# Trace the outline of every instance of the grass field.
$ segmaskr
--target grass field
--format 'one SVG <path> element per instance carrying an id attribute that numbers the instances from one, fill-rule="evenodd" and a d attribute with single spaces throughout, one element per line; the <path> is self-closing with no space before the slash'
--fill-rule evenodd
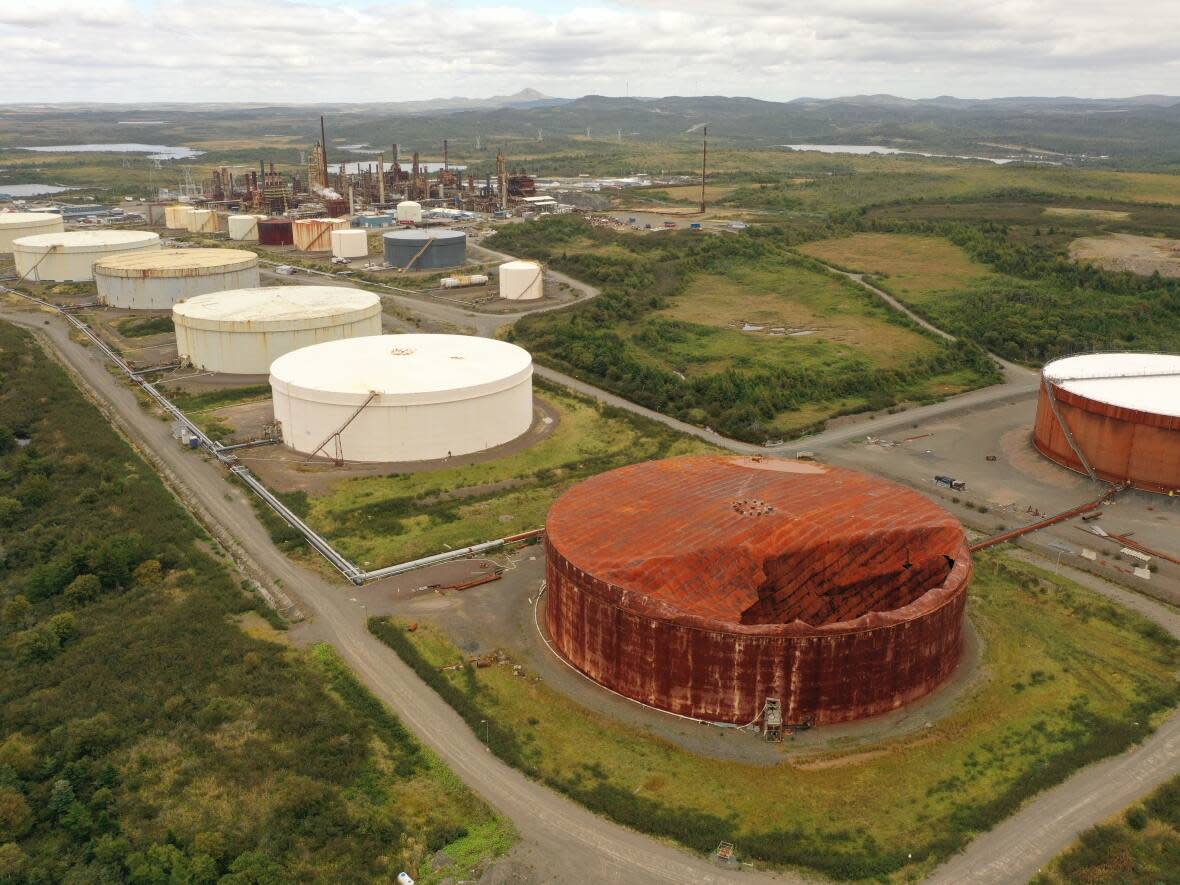
<path id="1" fill-rule="evenodd" d="M 374 478 L 357 478 L 341 481 L 329 494 L 299 502 L 310 523 L 333 541 L 346 556 L 358 562 L 381 566 L 421 556 L 496 538 L 542 526 L 550 504 L 568 486 L 591 475 L 636 461 L 711 450 L 705 443 L 681 435 L 657 423 L 606 407 L 561 389 L 539 386 L 539 392 L 558 412 L 557 425 L 543 441 L 516 454 L 480 464 Z"/>
<path id="2" fill-rule="evenodd" d="M 1134 806 L 1110 821 L 1086 831 L 1075 844 L 1033 880 L 1033 885 L 1105 885 L 1112 882 L 1121 885 L 1173 885 L 1180 880 L 1180 776 L 1158 789 L 1143 802 Z"/>
<path id="3" fill-rule="evenodd" d="M 974 261 L 959 247 L 940 237 L 881 233 L 860 233 L 851 236 L 808 243 L 797 249 L 802 253 L 845 270 L 870 274 L 887 283 L 889 290 L 909 302 L 918 303 L 934 300 L 940 295 L 959 290 L 995 276 L 984 266 Z"/>
<path id="4" fill-rule="evenodd" d="M 543 683 L 514 676 L 510 667 L 439 669 L 463 660 L 446 636 L 428 624 L 409 634 L 390 621 L 375 619 L 370 627 L 403 655 L 473 724 L 488 719 L 493 750 L 510 762 L 607 816 L 705 852 L 724 840 L 735 842 L 743 859 L 809 868 L 839 878 L 881 877 L 902 880 L 920 876 L 975 835 L 1007 816 L 1026 798 L 1095 759 L 1115 753 L 1144 736 L 1180 698 L 1173 674 L 1180 659 L 1177 642 L 1146 620 L 1077 585 L 997 554 L 979 558 L 969 609 L 984 642 L 983 675 L 951 713 L 915 735 L 852 751 L 789 759 L 769 768 L 705 759 L 581 707 Z"/>
<path id="5" fill-rule="evenodd" d="M 511 828 L 466 788 L 360 683 L 327 645 L 300 651 L 286 641 L 282 620 L 250 593 L 241 576 L 157 475 L 26 332 L 0 322 L 0 749 L 0 881 L 18 883 L 47 882 L 389 882 L 404 868 L 426 883 L 470 875 L 470 865 L 501 853 L 514 839 Z M 456 842 L 459 866 L 435 873 L 428 868 L 432 851 Z"/>

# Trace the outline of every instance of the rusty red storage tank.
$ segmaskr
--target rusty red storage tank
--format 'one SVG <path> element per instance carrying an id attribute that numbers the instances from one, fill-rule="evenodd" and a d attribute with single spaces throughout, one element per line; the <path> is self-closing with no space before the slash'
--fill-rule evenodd
<path id="1" fill-rule="evenodd" d="M 660 709 L 703 720 L 745 724 L 756 719 L 768 698 L 778 699 L 788 723 L 811 717 L 819 724 L 852 720 L 891 710 L 930 692 L 951 674 L 961 656 L 966 589 L 973 569 L 963 529 L 954 517 L 918 493 L 868 475 L 814 463 L 752 457 L 692 456 L 632 465 L 596 476 L 566 491 L 551 508 L 546 525 L 547 583 L 545 626 L 555 648 L 574 667 L 615 692 Z"/>
<path id="2" fill-rule="evenodd" d="M 293 224 L 291 219 L 283 217 L 271 217 L 259 220 L 258 225 L 258 237 L 260 245 L 293 245 Z"/>
<path id="3" fill-rule="evenodd" d="M 1072 470 L 1087 473 L 1083 456 L 1099 479 L 1115 483 L 1126 483 L 1144 490 L 1167 493 L 1180 491 L 1180 355 L 1135 353 L 1085 354 L 1056 360 L 1044 367 L 1033 438 L 1035 447 L 1048 458 Z"/>

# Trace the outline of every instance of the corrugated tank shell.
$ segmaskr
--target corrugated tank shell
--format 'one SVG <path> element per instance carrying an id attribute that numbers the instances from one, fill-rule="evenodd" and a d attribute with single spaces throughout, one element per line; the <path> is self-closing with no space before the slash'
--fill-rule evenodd
<path id="1" fill-rule="evenodd" d="M 296 220 L 293 224 L 293 238 L 295 247 L 301 251 L 315 252 L 320 251 L 330 251 L 332 242 L 331 235 L 333 231 L 347 229 L 348 223 L 346 219 L 306 219 Z"/>
<path id="2" fill-rule="evenodd" d="M 860 473 L 798 462 L 703 456 L 634 465 L 592 478 L 566 492 L 550 509 L 546 534 L 548 588 L 544 621 L 556 649 L 573 666 L 614 691 L 654 707 L 698 719 L 742 724 L 754 721 L 768 697 L 780 699 L 787 721 L 843 722 L 887 712 L 930 692 L 953 672 L 962 650 L 962 626 L 971 562 L 963 530 L 953 517 L 915 492 Z"/>
<path id="3" fill-rule="evenodd" d="M 1054 361 L 1044 368 L 1033 433 L 1034 446 L 1045 456 L 1075 472 L 1086 473 L 1085 466 L 1074 451 L 1054 411 L 1047 388 L 1051 384 L 1058 412 L 1099 479 L 1159 493 L 1180 492 L 1180 355 L 1150 354 L 1093 354 Z"/>

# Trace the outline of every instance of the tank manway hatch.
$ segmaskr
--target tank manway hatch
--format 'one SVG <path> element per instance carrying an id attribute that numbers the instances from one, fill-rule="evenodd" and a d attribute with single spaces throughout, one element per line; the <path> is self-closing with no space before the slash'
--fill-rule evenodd
<path id="1" fill-rule="evenodd" d="M 768 698 L 765 703 L 764 714 L 764 732 L 766 740 L 772 742 L 783 742 L 783 719 L 780 698 Z"/>

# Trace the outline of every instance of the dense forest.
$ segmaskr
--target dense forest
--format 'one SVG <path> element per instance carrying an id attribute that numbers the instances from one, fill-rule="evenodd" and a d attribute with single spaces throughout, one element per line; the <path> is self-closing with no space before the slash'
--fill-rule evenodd
<path id="1" fill-rule="evenodd" d="M 741 236 L 700 236 L 687 233 L 635 236 L 594 228 L 573 216 L 556 216 L 539 221 L 505 227 L 488 242 L 492 248 L 537 259 L 602 289 L 602 294 L 587 304 L 521 320 L 511 331 L 512 338 L 546 361 L 604 386 L 640 404 L 742 440 L 761 443 L 774 436 L 776 415 L 812 404 L 857 399 L 870 409 L 891 407 L 924 380 L 959 370 L 971 374 L 978 384 L 999 381 L 998 368 L 980 347 L 968 342 L 949 344 L 938 341 L 932 354 L 913 357 L 900 368 L 880 369 L 860 360 L 838 369 L 799 366 L 771 372 L 733 368 L 687 378 L 642 358 L 621 333 L 644 323 L 639 339 L 657 349 L 661 342 L 694 332 L 692 324 L 646 318 L 677 295 L 693 274 L 717 269 L 732 261 L 807 261 L 787 253 L 784 232 L 773 226 L 751 230 Z M 570 250 L 575 240 L 590 240 L 598 250 Z M 887 321 L 913 327 L 904 317 L 887 312 Z M 868 297 L 850 284 L 849 300 Z"/>
<path id="2" fill-rule="evenodd" d="M 141 460 L 25 332 L 0 325 L 0 883 L 184 883 L 387 882 L 404 868 L 415 872 L 432 851 L 468 842 L 502 845 L 509 838 L 502 825 L 360 685 L 326 645 L 304 653 L 283 642 L 282 624 L 246 592 L 200 528 Z"/>

